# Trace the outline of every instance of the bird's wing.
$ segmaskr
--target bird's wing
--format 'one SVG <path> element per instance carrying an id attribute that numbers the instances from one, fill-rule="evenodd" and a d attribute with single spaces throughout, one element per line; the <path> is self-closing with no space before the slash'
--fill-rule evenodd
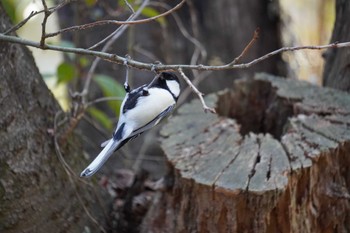
<path id="1" fill-rule="evenodd" d="M 145 131 L 153 127 L 159 123 L 160 121 L 171 113 L 175 107 L 175 104 L 174 104 L 165 109 L 165 110 L 155 117 L 155 118 L 145 125 L 135 130 L 131 133 L 130 137 L 135 137 L 139 135 Z"/>
<path id="2" fill-rule="evenodd" d="M 129 110 L 133 109 L 136 105 L 138 101 L 139 97 L 143 95 L 142 89 L 145 88 L 146 85 L 143 85 L 135 89 L 128 93 L 126 97 L 125 97 L 123 102 L 121 106 L 121 114 L 122 114 Z"/>
<path id="3" fill-rule="evenodd" d="M 175 103 L 174 105 L 170 106 L 158 115 L 152 120 L 144 126 L 135 130 L 131 133 L 129 137 L 125 138 L 115 150 L 117 150 L 124 145 L 124 144 L 140 135 L 141 134 L 145 131 L 153 127 L 159 123 L 162 119 L 166 117 L 172 112 L 175 107 Z M 101 142 L 101 147 L 105 147 L 111 139 L 110 139 L 106 141 L 105 140 L 102 144 Z"/>

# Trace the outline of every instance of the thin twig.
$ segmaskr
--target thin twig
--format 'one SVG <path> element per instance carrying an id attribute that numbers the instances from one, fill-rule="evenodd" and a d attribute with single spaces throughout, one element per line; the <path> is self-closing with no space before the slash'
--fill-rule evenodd
<path id="1" fill-rule="evenodd" d="M 78 181 L 90 186 L 93 186 L 85 180 L 81 179 L 79 179 L 71 168 L 67 163 L 64 158 L 61 150 L 58 138 L 59 133 L 58 132 L 58 120 L 59 116 L 64 113 L 62 111 L 58 111 L 55 115 L 54 120 L 54 128 L 53 132 L 54 142 L 56 153 L 57 156 L 63 168 L 67 175 L 76 195 L 79 202 L 87 215 L 91 220 L 93 222 L 100 228 L 101 232 L 106 232 L 105 230 L 97 220 L 92 215 L 83 201 L 78 191 L 76 182 Z"/>
<path id="2" fill-rule="evenodd" d="M 83 118 L 86 122 L 90 124 L 99 134 L 103 135 L 104 138 L 108 138 L 110 135 L 109 131 L 108 133 L 107 133 L 105 128 L 104 128 L 98 124 L 92 119 L 85 114 Z"/>
<path id="3" fill-rule="evenodd" d="M 25 24 L 27 23 L 29 19 L 30 19 L 34 16 L 44 11 L 32 11 L 28 17 L 27 17 L 16 25 L 15 25 L 3 33 L 6 35 L 10 34 L 11 32 L 16 31 L 20 28 Z"/>
<path id="4" fill-rule="evenodd" d="M 98 58 L 95 58 L 87 74 L 87 75 L 81 95 L 83 96 L 83 103 L 85 103 L 86 97 L 87 94 L 89 89 L 92 78 L 96 68 L 101 59 L 102 58 L 96 57 Z M 128 25 L 123 25 L 117 29 L 113 34 L 114 34 L 112 38 L 106 43 L 102 50 L 102 52 L 103 52 L 107 51 L 110 47 L 122 34 L 128 27 Z M 144 8 L 148 5 L 149 1 L 150 0 L 145 0 L 141 5 L 135 14 L 129 17 L 130 21 L 131 20 L 139 16 Z M 124 64 L 130 60 L 130 59 L 127 55 L 123 60 L 123 64 Z"/>
<path id="5" fill-rule="evenodd" d="M 88 48 L 90 50 L 94 49 L 105 42 L 114 37 L 120 37 L 123 33 L 128 27 L 130 25 L 121 25 L 121 26 L 116 29 L 116 30 L 100 41 L 96 43 Z M 135 14 L 133 14 L 125 21 L 129 21 L 135 18 Z"/>
<path id="6" fill-rule="evenodd" d="M 254 31 L 253 38 L 251 40 L 243 50 L 239 56 L 237 57 L 230 63 L 229 64 L 233 65 L 238 63 L 239 60 L 244 56 L 257 40 L 259 37 L 260 28 L 258 28 Z"/>
<path id="7" fill-rule="evenodd" d="M 191 1 L 188 1 L 187 3 L 189 7 L 191 19 L 191 24 L 193 31 L 194 36 L 191 36 L 184 26 L 183 25 L 181 18 L 175 13 L 172 14 L 178 27 L 179 27 L 180 31 L 184 36 L 186 38 L 195 45 L 195 49 L 192 55 L 190 62 L 191 65 L 196 64 L 198 64 L 200 53 L 202 56 L 202 60 L 206 60 L 207 55 L 207 51 L 206 51 L 204 46 L 194 37 L 198 38 L 199 34 L 197 18 L 197 14 Z M 191 70 L 193 74 L 194 78 L 191 82 L 193 86 L 198 86 L 198 85 L 204 78 L 208 76 L 211 72 L 208 72 L 199 74 L 199 71 L 195 70 Z M 181 105 L 187 97 L 192 91 L 192 86 L 189 85 L 181 94 L 181 98 L 178 102 L 177 105 Z M 166 4 L 161 4 L 164 5 Z"/>
<path id="8" fill-rule="evenodd" d="M 89 48 L 90 50 L 94 49 L 98 46 L 112 38 L 115 40 L 120 37 L 123 33 L 129 26 L 130 25 L 122 25 L 118 28 L 112 33 L 102 40 L 90 47 Z M 145 0 L 141 5 L 138 10 L 137 12 L 134 12 L 133 8 L 130 6 L 132 10 L 132 13 L 126 21 L 131 21 L 139 16 L 146 5 L 148 4 L 149 0 Z M 124 1 L 127 2 L 126 0 Z"/>
<path id="9" fill-rule="evenodd" d="M 212 73 L 211 71 L 203 73 L 205 72 L 198 74 L 196 74 L 195 78 L 192 80 L 191 81 L 194 86 L 197 86 Z M 187 88 L 181 92 L 181 98 L 178 100 L 177 105 L 177 106 L 181 106 L 185 101 L 186 99 L 192 91 L 192 88 L 189 86 L 187 86 Z"/>
<path id="10" fill-rule="evenodd" d="M 41 48 L 45 48 L 46 31 L 46 25 L 48 17 L 52 14 L 51 13 L 48 8 L 45 0 L 42 0 L 42 4 L 44 8 L 44 18 L 41 25 L 42 25 L 42 33 L 40 43 Z"/>
<path id="11" fill-rule="evenodd" d="M 181 68 L 178 69 L 178 70 L 182 77 L 186 82 L 192 89 L 198 97 L 200 100 L 202 105 L 205 112 L 209 112 L 208 111 L 215 114 L 216 112 L 216 110 L 207 106 L 203 97 L 203 93 L 202 93 L 194 86 L 190 80 L 185 74 Z"/>
<path id="12" fill-rule="evenodd" d="M 175 13 L 172 14 L 180 30 L 186 38 L 189 39 L 188 36 L 192 38 L 196 41 L 198 41 L 198 43 L 192 43 L 195 45 L 195 49 L 192 55 L 190 62 L 191 65 L 196 64 L 198 64 L 200 53 L 202 56 L 202 60 L 206 61 L 207 53 L 204 46 L 202 46 L 200 42 L 196 39 L 194 38 L 199 37 L 199 33 L 197 17 L 197 13 L 194 8 L 192 1 L 187 1 L 187 5 L 189 6 L 191 21 L 191 26 L 193 33 L 194 36 L 191 36 L 188 32 L 183 26 L 181 18 Z M 208 77 L 211 72 L 199 73 L 199 71 L 195 70 L 191 70 L 193 74 L 194 78 L 190 81 L 193 85 L 194 86 L 198 86 L 199 83 L 207 77 Z M 181 98 L 177 103 L 178 106 L 182 105 L 188 96 L 192 91 L 192 87 L 191 86 L 187 86 L 187 87 L 181 94 Z M 182 32 L 186 32 L 186 34 L 185 34 Z M 193 42 L 192 40 L 189 41 Z"/>
<path id="13" fill-rule="evenodd" d="M 92 105 L 100 102 L 111 101 L 121 101 L 125 98 L 121 97 L 100 97 L 102 98 L 95 99 L 87 103 L 86 102 L 86 107 L 88 107 Z"/>
<path id="14" fill-rule="evenodd" d="M 33 17 L 41 13 L 45 12 L 45 9 L 38 11 L 32 11 L 29 16 L 28 16 L 20 22 L 9 29 L 5 32 L 3 33 L 6 35 L 10 34 L 12 32 L 16 31 L 24 25 Z M 51 12 L 57 11 L 58 10 L 67 4 L 70 1 L 63 1 L 56 6 L 47 9 Z"/>
<path id="15" fill-rule="evenodd" d="M 126 25 L 142 24 L 150 22 L 155 20 L 161 17 L 163 17 L 170 14 L 174 11 L 178 9 L 183 5 L 186 0 L 183 0 L 179 3 L 176 6 L 170 10 L 158 15 L 149 18 L 131 21 L 127 21 L 109 20 L 103 20 L 81 25 L 78 25 L 62 29 L 56 32 L 46 34 L 46 38 L 52 37 L 65 32 L 70 31 L 84 30 L 92 27 L 104 25 L 109 24 Z"/>
<path id="16" fill-rule="evenodd" d="M 204 47 L 196 38 L 192 36 L 184 26 L 181 19 L 176 12 L 173 12 L 172 15 L 182 35 L 188 40 L 195 45 L 196 48 L 198 48 L 202 56 L 202 57 L 206 58 L 207 54 L 207 53 Z M 151 5 L 161 7 L 169 11 L 171 8 L 169 5 L 161 2 L 151 2 L 150 6 Z"/>
<path id="17" fill-rule="evenodd" d="M 143 48 L 138 44 L 136 44 L 135 46 L 134 44 L 133 51 L 144 56 L 145 57 L 146 57 L 151 61 L 159 61 L 160 59 L 155 54 L 150 51 Z"/>
<path id="18" fill-rule="evenodd" d="M 74 106 L 72 115 L 69 120 L 69 126 L 67 130 L 63 133 L 60 142 L 63 143 L 75 128 L 80 120 L 84 115 L 85 111 L 88 106 L 86 103 L 87 96 L 91 81 L 95 70 L 101 58 L 96 57 L 93 62 L 88 72 L 85 82 L 84 87 L 81 93 L 77 93 L 77 96 L 80 97 L 78 101 L 73 102 Z M 108 49 L 114 42 L 126 29 L 129 25 L 123 25 L 115 31 L 113 36 L 105 45 L 102 50 L 102 52 L 107 51 Z M 130 20 L 134 19 L 134 18 L 139 16 L 144 8 L 146 7 L 150 0 L 144 0 L 136 13 L 130 17 Z M 128 57 L 125 58 L 124 63 L 128 61 Z"/>
<path id="19" fill-rule="evenodd" d="M 206 71 L 211 71 L 237 69 L 241 69 L 248 68 L 273 56 L 287 51 L 308 50 L 319 50 L 333 48 L 341 48 L 350 47 L 350 42 L 344 42 L 340 43 L 336 42 L 331 44 L 316 46 L 304 46 L 284 47 L 273 51 L 251 61 L 246 63 L 234 64 L 233 65 L 229 63 L 228 64 L 215 66 L 198 64 L 194 65 L 176 64 L 166 65 L 168 64 L 162 64 L 146 63 L 131 59 L 127 61 L 130 68 L 131 67 L 142 70 L 155 71 L 175 70 L 182 69 L 192 69 Z M 126 59 L 125 57 L 119 56 L 115 54 L 108 53 L 96 51 L 92 51 L 87 49 L 79 48 L 72 48 L 45 44 L 45 48 L 49 50 L 59 51 L 64 52 L 85 55 L 95 56 L 107 61 L 113 62 L 122 65 Z M 0 33 L 0 41 L 5 41 L 29 46 L 39 48 L 41 48 L 40 43 L 28 40 L 14 36 L 5 35 Z"/>
<path id="20" fill-rule="evenodd" d="M 66 171 L 67 174 L 75 176 L 73 175 L 75 174 L 74 172 L 71 168 L 66 162 L 61 152 L 58 140 L 58 118 L 65 112 L 61 111 L 57 111 L 54 118 L 54 140 L 56 152 L 60 161 L 62 165 Z"/>
<path id="21" fill-rule="evenodd" d="M 126 0 L 124 0 L 124 1 L 126 5 L 132 13 L 133 14 L 135 14 L 135 12 L 133 8 L 130 3 Z"/>
<path id="22" fill-rule="evenodd" d="M 68 164 L 65 160 L 62 154 L 60 145 L 61 145 L 59 141 L 61 137 L 59 131 L 59 127 L 61 127 L 63 125 L 59 126 L 58 118 L 65 112 L 61 111 L 57 111 L 54 118 L 54 126 L 53 133 L 55 148 L 58 158 L 59 159 L 61 164 L 64 168 L 67 174 L 71 176 L 75 179 L 77 179 L 84 184 L 92 186 L 86 179 L 80 179 Z"/>
<path id="23" fill-rule="evenodd" d="M 72 103 L 76 105 L 71 108 L 72 112 L 71 115 L 69 118 L 69 124 L 68 122 L 69 127 L 61 134 L 59 139 L 59 143 L 62 144 L 66 143 L 68 138 L 76 127 L 84 115 L 86 108 L 86 106 L 85 106 L 80 103 L 74 103 L 74 102 Z"/>

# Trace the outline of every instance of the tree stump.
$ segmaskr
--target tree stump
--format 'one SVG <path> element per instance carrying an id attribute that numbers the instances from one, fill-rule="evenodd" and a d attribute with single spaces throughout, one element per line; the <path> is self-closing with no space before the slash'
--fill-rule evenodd
<path id="1" fill-rule="evenodd" d="M 266 74 L 258 74 L 253 79 L 236 81 L 232 89 L 208 96 L 205 100 L 212 106 L 216 106 L 218 115 L 204 114 L 200 103 L 196 100 L 180 108 L 177 116 L 172 118 L 162 130 L 162 146 L 169 162 L 173 168 L 173 185 L 170 190 L 159 195 L 155 202 L 154 212 L 148 215 L 145 231 L 152 232 L 301 232 L 350 232 L 350 170 L 350 95 L 336 90 L 317 87 L 301 81 L 280 79 Z"/>

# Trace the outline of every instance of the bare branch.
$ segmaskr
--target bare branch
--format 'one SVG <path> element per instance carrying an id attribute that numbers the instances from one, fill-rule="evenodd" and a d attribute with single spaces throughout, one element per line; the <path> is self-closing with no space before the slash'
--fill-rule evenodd
<path id="1" fill-rule="evenodd" d="M 258 28 L 254 31 L 253 38 L 251 40 L 243 50 L 239 56 L 237 57 L 230 63 L 229 64 L 233 65 L 238 63 L 238 62 L 248 51 L 253 45 L 259 37 L 260 28 Z"/>
<path id="2" fill-rule="evenodd" d="M 184 26 L 181 19 L 176 12 L 172 12 L 174 13 L 172 15 L 179 29 L 183 36 L 193 44 L 197 48 L 195 49 L 199 49 L 199 51 L 202 56 L 202 57 L 206 58 L 207 54 L 207 53 L 204 47 L 196 38 L 191 35 L 190 34 Z M 157 3 L 152 2 L 151 5 L 163 7 L 165 9 L 169 11 L 171 8 L 170 6 L 166 4 L 161 2 L 157 2 Z M 191 60 L 193 60 L 192 58 Z M 194 60 L 196 60 L 195 58 Z"/>
<path id="3" fill-rule="evenodd" d="M 196 71 L 197 73 L 194 73 L 194 79 L 191 81 L 194 86 L 197 86 L 213 72 L 211 71 L 207 72 L 203 72 L 199 74 L 198 73 L 198 71 Z M 187 86 L 187 88 L 181 92 L 181 99 L 178 100 L 177 105 L 180 106 L 184 103 L 186 99 L 189 95 L 191 93 L 192 89 L 190 86 Z"/>
<path id="4" fill-rule="evenodd" d="M 138 44 L 137 44 L 133 47 L 133 51 L 134 51 L 146 57 L 151 61 L 158 61 L 160 60 L 155 54 L 150 51 L 145 49 Z"/>
<path id="5" fill-rule="evenodd" d="M 44 18 L 42 22 L 42 33 L 40 43 L 41 48 L 45 48 L 46 31 L 46 26 L 47 20 L 48 18 L 51 14 L 50 10 L 48 8 L 45 0 L 42 0 L 42 4 L 44 8 Z"/>
<path id="6" fill-rule="evenodd" d="M 208 111 L 215 114 L 216 112 L 216 110 L 207 106 L 203 97 L 203 93 L 202 93 L 194 86 L 190 80 L 185 74 L 181 68 L 178 69 L 178 70 L 182 77 L 186 82 L 192 89 L 198 97 L 200 100 L 202 105 L 205 112 L 209 112 Z"/>
<path id="7" fill-rule="evenodd" d="M 96 57 L 98 58 L 95 58 L 88 72 L 84 86 L 83 90 L 82 90 L 81 94 L 83 97 L 83 103 L 85 103 L 86 96 L 88 92 L 92 78 L 93 74 L 94 73 L 97 66 L 101 59 L 102 58 Z M 109 40 L 105 46 L 103 47 L 102 52 L 103 52 L 107 51 L 110 47 L 122 34 L 128 27 L 130 25 L 123 25 L 117 29 L 113 34 L 112 32 L 113 36 L 110 38 L 108 38 Z M 149 2 L 149 0 L 145 0 L 141 5 L 135 14 L 131 15 L 128 19 L 132 20 L 139 16 L 144 8 L 146 7 Z M 125 57 L 123 61 L 123 65 L 131 59 L 129 57 Z"/>
<path id="8" fill-rule="evenodd" d="M 98 226 L 101 231 L 102 232 L 106 232 L 106 231 L 100 223 L 99 223 L 88 209 L 86 205 L 81 198 L 81 197 L 77 189 L 77 185 L 76 182 L 81 182 L 90 186 L 91 186 L 91 184 L 84 180 L 80 179 L 79 178 L 65 160 L 62 153 L 59 142 L 58 137 L 58 128 L 57 124 L 59 116 L 64 113 L 62 111 L 58 111 L 55 115 L 54 122 L 54 126 L 53 135 L 56 154 L 62 166 L 68 177 L 71 184 L 74 189 L 74 191 L 78 200 L 85 212 L 92 222 Z"/>
<path id="9" fill-rule="evenodd" d="M 175 6 L 175 7 L 170 10 L 158 15 L 149 18 L 132 21 L 128 21 L 108 20 L 103 20 L 81 25 L 74 26 L 59 30 L 59 31 L 51 33 L 46 34 L 46 38 L 52 37 L 65 32 L 70 31 L 84 30 L 92 27 L 104 25 L 109 24 L 125 25 L 142 24 L 150 22 L 155 20 L 161 17 L 163 17 L 170 14 L 181 7 L 184 3 L 187 0 L 182 0 L 182 1 Z"/>
<path id="10" fill-rule="evenodd" d="M 100 102 L 111 101 L 121 101 L 125 98 L 121 97 L 103 97 L 99 98 L 87 103 L 86 106 L 87 107 L 88 107 L 92 105 Z"/>
<path id="11" fill-rule="evenodd" d="M 135 12 L 133 8 L 130 3 L 126 0 L 124 0 L 125 3 L 129 9 L 132 13 L 133 14 L 135 14 Z"/>
<path id="12" fill-rule="evenodd" d="M 28 22 L 32 17 L 44 12 L 45 12 L 45 9 L 38 11 L 32 11 L 29 16 L 28 16 L 16 25 L 15 25 L 9 29 L 5 32 L 3 33 L 6 35 L 10 34 L 12 32 L 16 31 Z M 61 2 L 61 3 L 56 6 L 47 9 L 50 11 L 53 12 L 58 10 L 67 4 L 70 1 L 65 1 L 65 0 Z"/>
<path id="13" fill-rule="evenodd" d="M 93 127 L 99 134 L 103 135 L 104 138 L 106 138 L 110 137 L 110 133 L 105 131 L 107 130 L 98 124 L 86 114 L 83 117 L 83 119 Z M 90 142 L 93 144 L 95 143 Z M 101 147 L 96 148 L 98 149 Z"/>
<path id="14" fill-rule="evenodd" d="M 42 11 L 32 11 L 29 16 L 20 22 L 16 25 L 15 25 L 3 33 L 6 35 L 9 34 L 14 31 L 16 31 L 29 21 L 29 19 L 30 19 L 34 16 L 38 14 L 44 12 Z"/>
<path id="15" fill-rule="evenodd" d="M 340 43 L 336 42 L 330 44 L 318 46 L 304 46 L 284 47 L 273 51 L 258 58 L 246 63 L 236 64 L 230 64 L 214 66 L 198 64 L 200 65 L 171 64 L 171 65 L 162 64 L 146 63 L 138 61 L 132 59 L 128 60 L 129 67 L 131 67 L 142 70 L 157 71 L 173 70 L 184 69 L 192 69 L 206 71 L 211 71 L 237 69 L 241 69 L 248 68 L 252 66 L 277 54 L 289 51 L 306 50 L 320 50 L 332 48 L 341 48 L 350 47 L 350 42 L 344 42 Z M 95 56 L 107 61 L 108 61 L 123 65 L 126 58 L 114 54 L 90 50 L 81 48 L 72 48 L 45 44 L 45 48 L 51 50 L 84 55 Z M 40 43 L 28 40 L 14 36 L 10 36 L 6 35 L 0 33 L 0 41 L 5 41 L 29 46 L 39 48 L 41 48 Z"/>

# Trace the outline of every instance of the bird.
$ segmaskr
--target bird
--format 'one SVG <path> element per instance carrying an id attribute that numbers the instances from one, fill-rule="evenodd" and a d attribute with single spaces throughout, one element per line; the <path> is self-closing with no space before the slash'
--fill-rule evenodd
<path id="1" fill-rule="evenodd" d="M 113 137 L 100 145 L 104 148 L 90 164 L 84 169 L 80 175 L 82 177 L 89 177 L 96 173 L 113 153 L 119 149 L 128 142 L 158 124 L 163 119 L 172 113 L 175 107 L 181 91 L 180 83 L 178 78 L 175 73 L 169 72 L 161 72 L 149 84 L 145 84 L 131 91 L 127 82 L 124 86 L 127 93 L 121 105 L 119 119 L 115 130 L 112 136 Z"/>

